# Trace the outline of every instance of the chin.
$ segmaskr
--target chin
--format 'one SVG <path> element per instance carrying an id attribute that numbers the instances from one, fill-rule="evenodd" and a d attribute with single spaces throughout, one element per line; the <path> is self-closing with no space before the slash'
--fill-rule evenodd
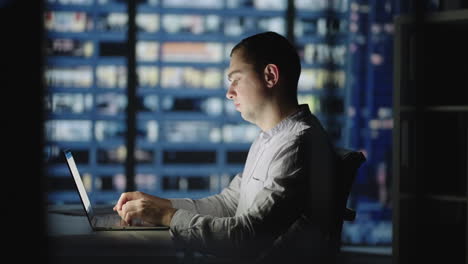
<path id="1" fill-rule="evenodd" d="M 255 124 L 251 115 L 245 114 L 241 112 L 241 116 L 244 120 L 253 124 Z"/>
<path id="2" fill-rule="evenodd" d="M 245 121 L 249 121 L 247 117 L 246 118 L 245 114 L 239 111 L 241 116 Z"/>

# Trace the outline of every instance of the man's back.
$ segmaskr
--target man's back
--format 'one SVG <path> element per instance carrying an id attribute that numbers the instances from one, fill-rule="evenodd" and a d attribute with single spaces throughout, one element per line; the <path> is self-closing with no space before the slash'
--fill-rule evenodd
<path id="1" fill-rule="evenodd" d="M 330 236 L 334 233 L 335 225 L 338 220 L 336 204 L 337 194 L 337 181 L 336 174 L 337 156 L 323 128 L 315 126 L 313 126 L 303 132 L 300 138 L 299 157 L 298 162 L 303 164 L 303 171 L 304 179 L 301 187 L 295 190 L 302 192 L 300 204 L 296 204 L 300 208 L 300 214 L 289 228 L 275 240 L 274 244 L 269 250 L 265 251 L 263 255 L 260 259 L 262 263 L 284 263 L 292 261 L 307 260 L 308 263 L 329 263 L 333 262 L 335 238 Z"/>

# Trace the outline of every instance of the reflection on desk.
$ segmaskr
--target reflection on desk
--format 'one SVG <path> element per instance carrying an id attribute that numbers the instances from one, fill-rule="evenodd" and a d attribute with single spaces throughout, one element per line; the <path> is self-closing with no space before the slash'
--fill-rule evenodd
<path id="1" fill-rule="evenodd" d="M 72 213 L 80 211 L 79 207 L 66 205 L 68 206 L 49 208 L 47 223 L 47 230 L 49 241 L 49 256 L 54 263 L 69 263 L 75 256 L 86 257 L 86 264 L 95 260 L 102 263 L 102 258 L 95 257 L 107 257 L 120 258 L 125 256 L 138 257 L 143 257 L 163 263 L 175 263 L 177 254 L 168 230 L 156 230 L 136 231 L 132 230 L 118 231 L 93 231 L 85 215 Z M 138 261 L 139 259 L 133 260 L 126 258 L 126 261 Z"/>

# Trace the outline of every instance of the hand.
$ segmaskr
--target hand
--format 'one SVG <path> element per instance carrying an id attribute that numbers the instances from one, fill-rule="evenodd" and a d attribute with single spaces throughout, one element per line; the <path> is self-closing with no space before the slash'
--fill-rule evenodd
<path id="1" fill-rule="evenodd" d="M 138 219 L 150 224 L 157 225 L 162 225 L 169 226 L 173 215 L 177 209 L 172 208 L 171 202 L 167 199 L 161 198 L 140 192 L 128 192 L 122 194 L 117 203 L 114 207 L 114 211 L 117 211 L 121 218 L 127 223 L 131 224 L 133 220 Z"/>
<path id="2" fill-rule="evenodd" d="M 134 192 L 130 192 L 122 193 L 117 203 L 112 210 L 117 211 L 121 211 L 124 204 L 129 201 L 134 200 L 140 199 L 151 200 L 161 207 L 172 207 L 170 200 L 151 195 L 141 192 L 138 191 Z"/>

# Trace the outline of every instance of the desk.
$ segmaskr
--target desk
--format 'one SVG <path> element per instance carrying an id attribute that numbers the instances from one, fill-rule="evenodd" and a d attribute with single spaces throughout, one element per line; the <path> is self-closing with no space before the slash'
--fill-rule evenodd
<path id="1" fill-rule="evenodd" d="M 79 214 L 81 205 L 58 206 L 49 207 L 47 218 L 47 230 L 49 245 L 49 257 L 52 263 L 68 263 L 73 262 L 86 264 L 93 263 L 102 263 L 104 256 L 106 260 L 111 257 L 113 264 L 116 259 L 123 263 L 137 263 L 144 258 L 146 263 L 149 260 L 154 263 L 179 263 L 180 259 L 167 230 L 125 231 L 93 231 L 87 219 L 83 214 Z"/>

